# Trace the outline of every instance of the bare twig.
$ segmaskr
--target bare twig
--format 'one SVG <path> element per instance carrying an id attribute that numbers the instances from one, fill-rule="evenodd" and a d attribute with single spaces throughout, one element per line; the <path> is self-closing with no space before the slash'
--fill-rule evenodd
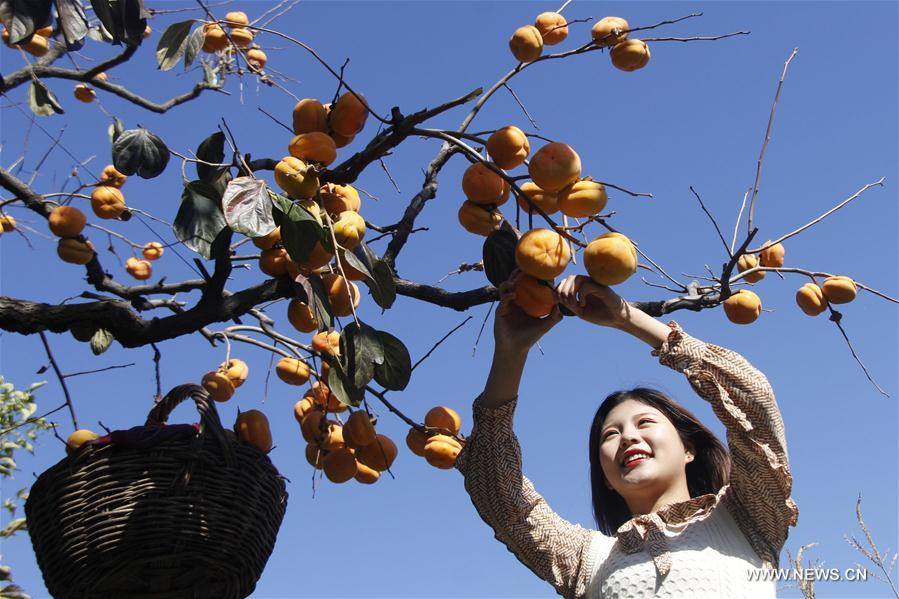
<path id="1" fill-rule="evenodd" d="M 511 87 L 506 83 L 502 84 L 510 93 L 516 102 L 522 110 L 529 121 L 534 128 L 538 130 L 540 129 L 537 123 L 533 117 L 532 117 L 523 103 Z"/>
<path id="2" fill-rule="evenodd" d="M 853 357 L 862 369 L 869 381 L 873 384 L 880 394 L 886 397 L 890 397 L 888 393 L 880 387 L 876 381 L 875 381 L 862 361 L 856 352 L 850 340 L 841 323 L 842 318 L 842 314 L 834 309 L 828 304 L 828 308 L 831 313 L 830 320 L 836 324 L 848 346 Z"/>
<path id="3" fill-rule="evenodd" d="M 738 233 L 738 231 L 741 220 L 747 201 L 750 191 L 748 188 L 744 195 L 734 228 L 734 230 L 731 244 L 730 245 L 730 255 L 733 255 L 734 250 Z"/>
<path id="4" fill-rule="evenodd" d="M 411 370 L 414 371 L 417 366 L 432 354 L 437 347 L 457 330 L 467 323 L 473 316 L 468 316 L 459 324 L 452 329 L 438 341 L 435 344 L 425 355 L 413 364 Z"/>
<path id="5" fill-rule="evenodd" d="M 892 570 L 896 562 L 895 555 L 887 567 L 886 560 L 890 557 L 888 552 L 884 556 L 878 549 L 862 517 L 861 506 L 861 494 L 859 494 L 856 504 L 856 516 L 869 545 L 870 549 L 866 549 L 856 538 L 843 535 L 847 542 L 871 561 L 883 572 L 885 577 L 884 582 L 888 583 L 894 595 L 899 599 L 899 593 L 891 577 Z"/>
<path id="6" fill-rule="evenodd" d="M 689 188 L 699 202 L 702 209 L 710 219 L 729 257 L 733 257 L 731 251 L 724 237 L 716 220 L 708 210 L 699 195 L 691 185 Z"/>
<path id="7" fill-rule="evenodd" d="M 39 335 L 49 360 L 62 388 L 65 398 L 67 408 L 68 407 L 73 424 L 75 430 L 79 429 L 77 418 L 75 414 L 74 407 L 68 388 L 65 382 L 65 377 L 61 371 L 54 357 L 44 332 L 40 330 Z"/>
<path id="8" fill-rule="evenodd" d="M 780 79 L 777 86 L 775 96 L 772 104 L 765 136 L 757 163 L 757 169 L 749 206 L 749 212 L 747 226 L 748 231 L 753 230 L 754 207 L 758 191 L 765 151 L 771 135 L 777 103 L 788 68 L 792 60 L 798 52 L 798 48 L 794 48 L 791 54 L 785 63 Z"/>

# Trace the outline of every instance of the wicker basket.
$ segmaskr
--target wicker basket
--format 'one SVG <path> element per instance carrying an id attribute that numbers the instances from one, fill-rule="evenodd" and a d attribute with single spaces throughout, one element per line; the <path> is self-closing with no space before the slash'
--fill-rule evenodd
<path id="1" fill-rule="evenodd" d="M 222 598 L 244 598 L 253 591 L 272 550 L 287 504 L 285 482 L 265 454 L 239 442 L 233 432 L 224 430 L 212 401 L 202 387 L 185 384 L 172 390 L 151 412 L 144 427 L 111 433 L 112 443 L 84 446 L 43 473 L 34 484 L 25 507 L 30 537 L 49 592 L 57 599 Z M 202 419 L 198 430 L 184 432 L 184 425 L 164 426 L 171 409 L 188 397 L 193 399 Z"/>

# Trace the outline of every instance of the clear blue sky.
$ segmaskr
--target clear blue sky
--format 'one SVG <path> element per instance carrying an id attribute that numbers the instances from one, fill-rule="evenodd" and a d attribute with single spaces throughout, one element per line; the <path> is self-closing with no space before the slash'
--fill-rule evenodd
<path id="1" fill-rule="evenodd" d="M 752 35 L 714 42 L 655 43 L 648 68 L 629 74 L 612 69 L 607 55 L 596 53 L 538 65 L 513 79 L 513 87 L 545 135 L 570 144 L 582 155 L 584 174 L 656 196 L 651 199 L 609 193 L 615 224 L 672 274 L 703 275 L 705 263 L 718 270 L 725 257 L 719 239 L 688 189 L 693 184 L 730 237 L 744 191 L 751 185 L 777 79 L 793 47 L 800 48 L 785 84 L 764 166 L 756 216 L 761 241 L 795 229 L 882 176 L 887 182 L 787 244 L 787 264 L 847 275 L 897 297 L 897 4 L 892 2 L 825 2 L 603 3 L 575 1 L 564 10 L 568 19 L 620 15 L 638 27 L 700 11 L 705 15 L 651 33 L 653 37 L 701 36 L 751 29 Z M 247 345 L 234 351 L 251 365 L 250 379 L 220 412 L 231 423 L 238 409 L 262 408 L 271 420 L 277 446 L 270 458 L 291 481 L 289 505 L 276 547 L 253 597 L 552 597 L 554 592 L 515 559 L 477 516 L 457 472 L 436 471 L 403 447 L 406 426 L 375 402 L 380 428 L 401 446 L 393 473 L 372 487 L 318 483 L 314 500 L 301 437 L 290 412 L 297 395 L 273 376 L 264 399 L 268 354 Z M 801 314 L 792 299 L 803 278 L 769 276 L 756 287 L 767 311 L 752 326 L 731 325 L 719 309 L 673 316 L 695 337 L 736 349 L 768 375 L 785 418 L 799 519 L 786 548 L 817 542 L 809 557 L 842 569 L 864 560 L 843 538 L 859 533 L 853 509 L 861 492 L 865 517 L 881 549 L 897 547 L 897 305 L 863 292 L 843 310 L 846 329 L 864 362 L 892 398 L 882 398 L 865 378 L 833 323 Z M 506 2 L 303 2 L 274 25 L 316 48 L 333 66 L 350 57 L 347 78 L 382 115 L 397 104 L 406 114 L 491 84 L 514 65 L 506 43 L 512 31 L 558 4 Z M 659 386 L 691 408 L 722 437 L 724 429 L 681 376 L 657 364 L 638 341 L 567 318 L 548 335 L 528 363 L 516 420 L 526 473 L 561 516 L 592 526 L 586 449 L 589 422 L 601 398 L 612 390 L 643 384 Z M 163 116 L 145 113 L 101 91 L 102 106 L 130 126 L 146 125 L 181 153 L 188 153 L 226 117 L 244 152 L 276 158 L 284 155 L 290 135 L 256 109 L 258 105 L 289 122 L 292 97 L 247 79 L 242 91 L 233 79 L 227 96 L 210 93 Z M 49 336 L 63 369 L 70 372 L 133 362 L 128 368 L 70 380 L 80 421 L 89 428 L 125 428 L 142 423 L 155 391 L 151 349 L 112 350 L 98 358 L 67 334 Z M 468 322 L 419 367 L 408 389 L 392 399 L 416 420 L 434 405 L 450 405 L 464 416 L 463 432 L 471 430 L 470 403 L 482 388 L 492 347 L 488 326 L 474 357 L 471 352 L 487 307 L 477 307 Z M 441 172 L 440 191 L 416 223 L 431 230 L 415 234 L 397 263 L 401 276 L 429 284 L 481 254 L 480 241 L 456 223 L 463 159 L 456 158 Z M 44 223 L 22 208 L 9 211 L 36 232 L 28 234 L 33 250 L 16 234 L 0 239 L 3 295 L 57 303 L 86 289 L 83 268 L 58 262 Z M 422 181 L 422 171 L 439 147 L 432 141 L 410 140 L 385 161 L 403 193 L 398 194 L 376 164 L 357 183 L 380 200 L 363 199 L 362 214 L 376 224 L 395 222 Z M 49 80 L 68 114 L 38 121 L 52 135 L 67 125 L 61 143 L 97 174 L 109 161 L 108 120 L 98 106 L 74 102 L 71 81 Z M 365 296 L 360 317 L 402 338 L 416 360 L 466 315 L 402 298 L 385 315 Z M 111 78 L 159 102 L 190 88 L 201 73 L 157 72 L 152 50 L 167 24 L 198 13 L 155 18 L 153 36 L 132 62 L 110 73 Z M 309 55 L 282 40 L 260 37 L 271 67 L 291 77 L 284 85 L 299 97 L 331 98 L 335 82 Z M 163 387 L 195 381 L 224 359 L 224 347 L 212 348 L 200 336 L 162 343 Z M 4 168 L 13 163 L 29 136 L 23 175 L 27 180 L 50 140 L 9 102 L 25 103 L 25 87 L 10 93 L 1 112 Z M 175 161 L 155 180 L 128 179 L 126 202 L 171 221 L 181 198 L 179 163 Z M 3 334 L 1 373 L 20 388 L 48 376 L 34 374 L 46 361 L 38 337 Z M 37 598 L 46 595 L 27 537 L 20 535 L 2 546 L 3 562 L 13 566 L 16 581 Z M 479 131 L 511 124 L 533 131 L 509 93 L 499 93 L 471 127 Z M 17 483 L 3 489 L 4 497 L 64 456 L 59 441 L 47 436 L 32 459 L 22 459 Z M 818 597 L 884 597 L 890 589 L 873 579 L 867 583 L 818 583 Z M 34 180 L 37 192 L 55 192 L 74 162 L 57 148 Z M 154 222 L 155 235 L 135 220 L 116 228 L 137 241 L 172 240 L 171 232 Z M 667 297 L 634 277 L 617 289 L 630 300 Z M 156 268 L 171 281 L 194 276 L 170 251 Z M 37 398 L 45 410 L 62 402 L 58 382 L 51 377 Z M 451 290 L 484 285 L 483 273 L 468 273 L 443 282 Z M 114 50 L 91 42 L 75 60 L 85 66 Z M 589 24 L 576 24 L 562 49 L 589 39 Z M 256 269 L 234 275 L 230 290 L 261 280 Z M 16 54 L 0 48 L 2 72 L 20 67 Z M 102 262 L 119 278 L 127 277 L 116 258 L 103 251 Z M 434 124 L 455 128 L 466 113 L 460 108 Z M 282 302 L 267 311 L 289 332 Z M 256 17 L 269 3 L 233 3 Z M 377 131 L 372 120 L 344 157 Z M 196 415 L 181 407 L 172 420 L 192 422 Z M 106 235 L 91 231 L 96 247 L 106 247 Z M 162 9 L 191 3 L 149 3 Z M 59 413 L 63 436 L 72 428 Z M 129 249 L 114 241 L 123 261 Z"/>

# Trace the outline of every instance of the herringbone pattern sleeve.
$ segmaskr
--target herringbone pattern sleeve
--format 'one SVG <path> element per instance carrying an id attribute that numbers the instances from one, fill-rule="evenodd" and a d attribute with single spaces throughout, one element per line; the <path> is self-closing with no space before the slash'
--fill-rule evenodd
<path id="1" fill-rule="evenodd" d="M 728 506 L 743 533 L 763 560 L 776 568 L 780 552 L 786 540 L 789 526 L 796 525 L 799 510 L 791 497 L 792 478 L 790 473 L 782 418 L 768 379 L 737 352 L 700 341 L 687 335 L 676 323 L 670 322 L 672 330 L 667 340 L 657 352 L 661 363 L 685 374 L 695 391 L 709 403 L 726 428 L 732 467 L 729 482 L 730 489 Z"/>
<path id="2" fill-rule="evenodd" d="M 474 427 L 455 465 L 464 475 L 465 487 L 482 519 L 493 528 L 496 537 L 524 564 L 542 579 L 550 583 L 565 598 L 580 598 L 585 596 L 592 570 L 589 557 L 590 540 L 594 532 L 569 522 L 557 515 L 522 473 L 520 446 L 512 428 L 512 419 L 517 399 L 495 409 L 482 408 L 476 399 L 474 406 Z"/>

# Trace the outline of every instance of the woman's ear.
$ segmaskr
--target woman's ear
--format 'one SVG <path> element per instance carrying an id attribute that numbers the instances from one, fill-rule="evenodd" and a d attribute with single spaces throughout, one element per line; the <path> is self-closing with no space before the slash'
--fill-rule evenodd
<path id="1" fill-rule="evenodd" d="M 687 442 L 685 445 L 685 459 L 687 463 L 694 461 L 696 456 L 695 446 L 691 443 Z"/>

